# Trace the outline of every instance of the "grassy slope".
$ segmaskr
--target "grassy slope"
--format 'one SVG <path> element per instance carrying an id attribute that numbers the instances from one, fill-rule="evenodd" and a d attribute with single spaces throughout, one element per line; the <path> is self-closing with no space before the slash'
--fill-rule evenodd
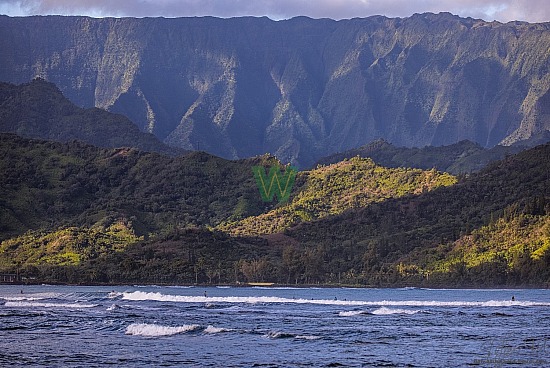
<path id="1" fill-rule="evenodd" d="M 300 173 L 299 183 L 300 187 L 291 202 L 259 216 L 249 217 L 237 222 L 226 224 L 218 228 L 235 235 L 254 235 L 278 233 L 301 222 L 306 222 L 340 214 L 350 209 L 364 207 L 372 203 L 413 194 L 418 194 L 442 186 L 452 185 L 456 183 L 456 178 L 446 173 L 440 173 L 434 170 L 424 171 L 417 169 L 391 169 L 378 166 L 370 159 L 353 158 L 331 165 Z"/>

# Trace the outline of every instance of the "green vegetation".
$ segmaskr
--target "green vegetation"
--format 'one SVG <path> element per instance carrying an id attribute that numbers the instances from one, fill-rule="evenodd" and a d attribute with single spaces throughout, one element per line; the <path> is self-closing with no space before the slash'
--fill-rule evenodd
<path id="1" fill-rule="evenodd" d="M 540 204 L 540 211 L 533 212 L 530 208 L 524 208 L 519 214 L 517 206 L 507 209 L 505 217 L 499 219 L 461 238 L 454 242 L 443 245 L 429 251 L 422 251 L 410 257 L 416 260 L 406 265 L 404 269 L 425 275 L 431 275 L 433 283 L 437 280 L 442 283 L 450 279 L 459 279 L 461 283 L 474 286 L 488 284 L 537 285 L 539 280 L 550 280 L 550 207 L 543 198 L 536 198 L 532 201 Z"/>
<path id="2" fill-rule="evenodd" d="M 523 221 L 530 216 L 548 216 L 550 197 L 550 145 L 546 144 L 524 152 L 496 163 L 476 174 L 451 187 L 440 188 L 419 196 L 387 201 L 318 221 L 303 223 L 285 232 L 286 236 L 299 242 L 301 249 L 320 251 L 322 268 L 318 275 L 318 279 L 325 281 L 327 275 L 340 275 L 340 281 L 365 285 L 383 285 L 404 284 L 442 286 L 521 285 L 533 285 L 546 286 L 550 281 L 549 270 L 548 234 L 541 224 L 546 219 L 532 219 L 540 228 L 534 237 L 520 235 L 531 230 L 527 226 L 513 237 L 501 229 L 513 229 L 516 221 Z M 502 269 L 508 277 L 493 278 L 494 272 L 485 270 L 494 265 L 493 259 L 509 258 L 518 253 L 517 248 L 522 248 L 523 259 L 532 259 L 534 263 L 518 266 L 516 261 Z M 474 273 L 469 277 L 463 277 L 468 267 Z M 485 250 L 483 243 L 492 243 L 485 251 L 476 251 L 478 247 Z M 452 252 L 457 247 L 460 256 Z M 484 234 L 488 240 L 484 241 L 480 234 Z M 466 243 L 465 239 L 476 239 Z M 473 276 L 477 272 L 484 276 Z M 497 242 L 506 238 L 510 241 Z M 510 273 L 513 269 L 522 271 Z"/>
<path id="3" fill-rule="evenodd" d="M 114 252 L 122 252 L 127 245 L 143 239 L 136 236 L 131 227 L 131 223 L 120 221 L 109 224 L 98 224 L 92 228 L 74 227 L 65 228 L 57 231 L 49 232 L 30 231 L 21 236 L 0 242 L 0 267 L 4 268 L 25 267 L 40 265 L 77 266 L 91 259 L 104 257 Z"/>
<path id="4" fill-rule="evenodd" d="M 347 210 L 355 208 L 361 208 L 373 203 L 412 194 L 419 194 L 441 186 L 448 186 L 456 183 L 456 178 L 446 173 L 440 173 L 434 170 L 424 171 L 417 169 L 390 169 L 377 166 L 372 160 L 355 157 L 350 160 L 300 173 L 300 188 L 290 203 L 258 216 L 249 217 L 237 222 L 221 225 L 219 229 L 235 235 L 256 235 L 276 233 L 281 232 L 301 222 L 305 222 L 340 214 Z"/>
<path id="5" fill-rule="evenodd" d="M 263 202 L 252 174 L 254 165 L 271 166 L 279 164 L 273 157 L 265 156 L 247 160 L 229 161 L 203 153 L 195 153 L 176 158 L 130 149 L 102 149 L 76 142 L 65 143 L 31 140 L 8 134 L 1 134 L 0 144 L 0 272 L 13 272 L 38 282 L 109 283 L 223 283 L 272 282 L 292 284 L 348 284 L 370 286 L 420 285 L 431 286 L 547 286 L 550 280 L 550 145 L 541 146 L 505 159 L 459 181 L 453 176 L 433 170 L 389 169 L 378 166 L 370 159 L 356 158 L 298 174 L 289 203 L 278 205 Z"/>
<path id="6" fill-rule="evenodd" d="M 27 278 L 44 282 L 96 283 L 136 283 L 141 282 L 168 283 L 204 283 L 237 282 L 247 280 L 241 270 L 246 271 L 247 260 L 240 260 L 241 255 L 255 249 L 257 254 L 266 254 L 266 241 L 261 239 L 246 239 L 232 238 L 222 233 L 191 227 L 173 232 L 149 241 L 144 241 L 133 234 L 129 225 L 120 222 L 103 229 L 96 227 L 89 229 L 68 228 L 48 234 L 32 233 L 5 241 L 0 246 L 0 266 L 3 271 L 16 272 Z"/>
<path id="7" fill-rule="evenodd" d="M 106 218 L 129 219 L 137 235 L 147 237 L 151 234 L 160 234 L 189 225 L 204 226 L 214 226 L 229 219 L 237 219 L 261 213 L 272 206 L 261 201 L 250 168 L 255 165 L 276 165 L 277 161 L 268 156 L 239 161 L 229 161 L 199 152 L 176 158 L 124 148 L 118 149 L 101 149 L 78 142 L 60 143 L 30 140 L 7 134 L 0 134 L 0 240 L 23 234 L 28 230 L 58 230 L 69 226 L 90 227 Z"/>

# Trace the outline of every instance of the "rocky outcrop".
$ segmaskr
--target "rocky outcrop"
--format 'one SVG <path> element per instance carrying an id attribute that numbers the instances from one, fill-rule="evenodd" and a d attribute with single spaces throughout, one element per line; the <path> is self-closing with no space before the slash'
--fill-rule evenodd
<path id="1" fill-rule="evenodd" d="M 514 143 L 550 129 L 550 24 L 502 23 L 460 18 L 446 13 L 436 15 L 427 13 L 401 19 L 391 19 L 380 16 L 338 21 L 300 17 L 282 21 L 273 21 L 266 18 L 165 18 L 123 19 L 51 16 L 19 18 L 0 16 L 0 80 L 21 83 L 38 76 L 53 82 L 74 102 L 85 107 L 94 106 L 125 114 L 144 131 L 153 133 L 166 143 L 186 149 L 199 148 L 227 158 L 244 157 L 269 152 L 288 162 L 304 166 L 323 156 L 383 138 L 396 145 L 417 146 L 451 144 L 466 139 L 486 147 Z"/>

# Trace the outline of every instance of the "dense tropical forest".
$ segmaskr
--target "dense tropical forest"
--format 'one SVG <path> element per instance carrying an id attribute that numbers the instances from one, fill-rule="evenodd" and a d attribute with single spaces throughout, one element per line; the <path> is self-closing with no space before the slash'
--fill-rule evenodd
<path id="1" fill-rule="evenodd" d="M 77 142 L 60 143 L 22 138 L 12 134 L 1 134 L 0 139 L 0 273 L 17 273 L 24 282 L 113 283 L 231 283 L 270 282 L 286 284 L 341 284 L 371 286 L 419 285 L 436 286 L 546 286 L 550 280 L 550 145 L 540 146 L 495 163 L 478 173 L 458 178 L 435 170 L 380 167 L 370 159 L 354 158 L 299 173 L 289 203 L 262 202 L 252 174 L 252 165 L 281 166 L 276 159 L 268 155 L 246 160 L 230 161 L 199 152 L 173 157 L 126 148 L 104 149 Z"/>

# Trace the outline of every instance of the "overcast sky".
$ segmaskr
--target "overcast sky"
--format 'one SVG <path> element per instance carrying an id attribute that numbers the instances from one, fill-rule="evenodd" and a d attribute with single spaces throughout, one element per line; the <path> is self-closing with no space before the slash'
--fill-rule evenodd
<path id="1" fill-rule="evenodd" d="M 550 22 L 550 0 L 0 0 L 0 13 L 14 16 L 42 14 L 85 15 L 98 17 L 107 16 L 130 16 L 135 17 L 154 16 L 175 17 L 208 15 L 222 17 L 229 17 L 250 15 L 255 16 L 267 16 L 273 19 L 283 19 L 301 15 L 317 18 L 325 17 L 335 19 L 362 17 L 380 14 L 390 17 L 404 17 L 423 12 L 449 12 L 465 17 L 481 18 L 489 21 L 496 20 L 503 22 L 518 20 L 533 22 Z"/>

